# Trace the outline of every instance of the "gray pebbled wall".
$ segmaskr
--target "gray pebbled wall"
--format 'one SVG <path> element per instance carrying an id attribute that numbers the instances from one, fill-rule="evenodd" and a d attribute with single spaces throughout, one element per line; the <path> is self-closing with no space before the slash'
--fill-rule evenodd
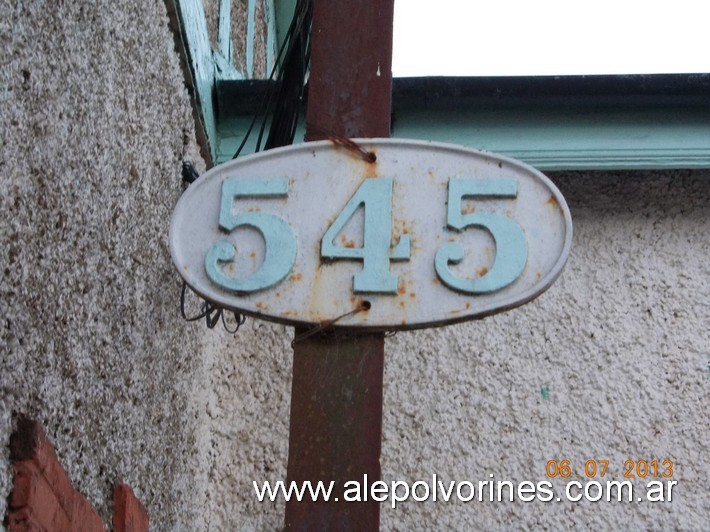
<path id="1" fill-rule="evenodd" d="M 167 220 L 181 192 L 180 171 L 184 152 L 194 153 L 194 125 L 163 1 L 125 0 L 78 1 L 0 0 L 0 214 L 0 508 L 4 517 L 11 479 L 7 448 L 14 413 L 26 413 L 42 423 L 73 483 L 110 522 L 113 483 L 127 481 L 147 507 L 156 530 L 193 528 L 203 512 L 206 496 L 199 435 L 204 408 L 198 406 L 204 374 L 200 350 L 201 330 L 185 325 L 178 314 L 179 283 L 171 265 L 167 245 Z"/>
<path id="2" fill-rule="evenodd" d="M 606 479 L 622 480 L 625 460 L 673 460 L 673 502 L 450 502 L 402 503 L 395 509 L 382 506 L 382 530 L 561 529 L 571 528 L 667 530 L 706 530 L 710 501 L 707 484 L 710 425 L 707 408 L 710 386 L 710 212 L 710 174 L 707 170 L 605 173 L 559 173 L 552 176 L 569 202 L 575 226 L 574 245 L 565 272 L 549 291 L 528 305 L 484 320 L 433 330 L 400 333 L 386 343 L 384 443 L 382 460 L 384 480 L 430 481 L 434 473 L 443 482 L 491 480 L 544 481 L 547 460 L 570 460 L 578 474 L 590 458 L 610 461 Z M 284 503 L 257 503 L 251 482 L 284 479 L 287 452 L 291 330 L 251 320 L 232 344 L 214 343 L 208 416 L 212 443 L 207 530 L 277 530 L 283 523 Z M 635 480 L 636 496 L 645 494 L 645 481 Z M 565 483 L 555 481 L 554 488 L 561 494 Z"/>

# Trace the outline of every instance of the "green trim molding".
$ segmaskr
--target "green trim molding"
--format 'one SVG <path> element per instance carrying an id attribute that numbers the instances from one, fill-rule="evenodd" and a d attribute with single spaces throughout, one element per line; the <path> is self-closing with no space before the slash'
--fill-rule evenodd
<path id="1" fill-rule="evenodd" d="M 392 137 L 439 141 L 500 153 L 526 162 L 542 170 L 594 170 L 682 168 L 710 168 L 710 74 L 656 76 L 598 76 L 487 78 L 395 78 L 393 85 Z M 219 107 L 217 163 L 231 159 L 249 126 L 269 82 L 252 80 L 245 82 L 222 82 L 217 85 Z M 249 154 L 255 149 L 251 138 L 242 153 Z M 302 124 L 296 138 L 303 139 Z"/>

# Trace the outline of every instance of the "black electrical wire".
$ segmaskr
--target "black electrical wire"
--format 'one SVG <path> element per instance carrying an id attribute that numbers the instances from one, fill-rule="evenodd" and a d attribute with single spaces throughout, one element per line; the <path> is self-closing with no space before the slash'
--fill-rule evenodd
<path id="1" fill-rule="evenodd" d="M 257 139 L 255 151 L 261 151 L 262 147 L 268 149 L 292 144 L 296 133 L 300 111 L 305 96 L 306 84 L 310 62 L 310 34 L 312 19 L 312 0 L 298 0 L 292 21 L 277 55 L 275 63 L 269 78 L 271 82 L 262 99 L 259 109 L 253 118 L 233 158 L 237 158 L 242 152 L 260 117 L 262 117 Z M 264 143 L 264 137 L 268 125 L 269 131 Z"/>
<path id="2" fill-rule="evenodd" d="M 186 321 L 190 322 L 205 318 L 206 325 L 209 329 L 213 329 L 220 320 L 227 331 L 235 335 L 246 320 L 245 316 L 240 314 L 235 311 L 231 311 L 236 325 L 234 329 L 230 329 L 225 318 L 225 309 L 206 301 L 202 301 L 201 310 L 196 316 L 188 317 L 185 310 L 185 303 L 187 288 L 187 283 L 183 281 L 181 292 L 180 307 L 182 317 Z"/>

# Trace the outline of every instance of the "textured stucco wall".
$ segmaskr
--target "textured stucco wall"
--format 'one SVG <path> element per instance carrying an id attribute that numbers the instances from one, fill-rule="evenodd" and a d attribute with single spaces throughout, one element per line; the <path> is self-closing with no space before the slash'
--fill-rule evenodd
<path id="1" fill-rule="evenodd" d="M 247 0 L 231 0 L 230 6 L 232 58 L 235 68 L 249 77 L 246 60 L 247 42 L 247 27 L 248 9 Z M 267 30 L 266 25 L 264 1 L 258 1 L 255 6 L 255 40 L 253 44 L 253 78 L 266 78 L 271 72 L 267 72 L 266 57 Z M 220 0 L 202 0 L 205 13 L 210 41 L 215 50 L 219 50 L 219 14 Z"/>
<path id="2" fill-rule="evenodd" d="M 108 521 L 114 482 L 128 482 L 148 509 L 157 531 L 171 528 L 192 529 L 205 503 L 199 428 L 203 408 L 198 406 L 203 377 L 199 328 L 186 326 L 178 315 L 179 282 L 171 264 L 166 242 L 168 218 L 181 192 L 180 170 L 184 152 L 194 153 L 194 125 L 163 1 L 126 0 L 76 1 L 0 1 L 0 168 L 0 273 L 0 515 L 4 515 L 11 480 L 7 446 L 14 412 L 26 413 L 42 423 L 72 481 Z"/>
<path id="3" fill-rule="evenodd" d="M 710 212 L 710 172 L 659 171 L 627 173 L 566 173 L 552 176 L 570 204 L 575 225 L 574 246 L 564 274 L 548 292 L 524 307 L 481 321 L 434 330 L 400 333 L 387 341 L 383 470 L 385 480 L 429 480 L 435 472 L 442 481 L 487 480 L 544 481 L 546 461 L 570 459 L 579 472 L 587 459 L 608 459 L 613 479 L 620 479 L 625 459 L 674 460 L 676 485 L 672 503 L 469 502 L 403 503 L 395 510 L 382 506 L 383 530 L 436 530 L 572 528 L 589 527 L 596 529 L 704 530 L 710 508 L 707 484 L 710 425 L 707 414 L 710 353 Z M 284 479 L 287 449 L 292 330 L 252 320 L 232 341 L 215 340 L 212 350 L 209 420 L 211 429 L 209 530 L 278 529 L 283 523 L 284 504 L 256 503 L 251 481 Z"/>

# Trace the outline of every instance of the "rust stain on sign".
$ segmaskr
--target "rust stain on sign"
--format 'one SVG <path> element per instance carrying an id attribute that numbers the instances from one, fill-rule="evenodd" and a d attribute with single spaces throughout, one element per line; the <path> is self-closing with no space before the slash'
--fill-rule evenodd
<path id="1" fill-rule="evenodd" d="M 372 330 L 426 327 L 479 318 L 526 303 L 547 289 L 561 272 L 571 247 L 571 217 L 563 196 L 545 176 L 524 164 L 496 155 L 447 145 L 397 139 L 350 139 L 346 142 L 319 141 L 274 150 L 238 159 L 210 170 L 193 183 L 178 202 L 171 225 L 170 246 L 174 262 L 189 285 L 208 300 L 223 307 L 297 326 L 314 326 L 337 319 L 338 327 Z M 495 224 L 519 231 L 523 259 L 511 280 L 493 288 L 485 285 L 511 256 L 505 252 L 507 228 L 496 236 Z M 385 281 L 392 278 L 390 288 L 357 288 L 355 278 L 366 270 Z M 230 200 L 234 231 L 219 226 L 220 208 Z M 267 280 L 241 290 L 240 280 L 260 275 Z M 364 299 L 372 305 L 367 312 L 350 313 Z M 327 232 L 331 238 L 331 251 L 323 253 L 323 240 Z M 208 276 L 205 260 L 210 252 L 214 271 Z M 223 200 L 223 190 L 236 190 L 230 199 Z M 291 258 L 283 253 L 291 248 Z M 370 152 L 375 160 L 365 159 Z"/>
<path id="2" fill-rule="evenodd" d="M 564 216 L 564 210 L 560 204 L 555 196 L 556 195 L 551 195 L 546 202 L 547 205 L 558 210 L 560 214 Z"/>

